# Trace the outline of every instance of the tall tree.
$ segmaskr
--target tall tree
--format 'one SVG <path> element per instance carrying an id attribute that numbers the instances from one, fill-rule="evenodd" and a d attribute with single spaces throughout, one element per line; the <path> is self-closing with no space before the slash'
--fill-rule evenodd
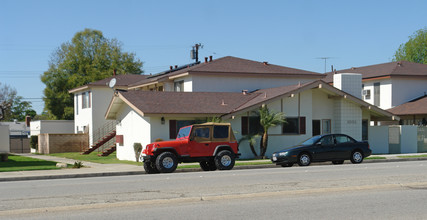
<path id="1" fill-rule="evenodd" d="M 19 121 L 23 121 L 27 115 L 34 117 L 37 113 L 32 109 L 31 102 L 22 101 L 22 97 L 17 95 L 17 90 L 5 84 L 3 86 L 0 81 L 0 120 L 11 121 L 15 119 Z"/>
<path id="2" fill-rule="evenodd" d="M 263 132 L 261 141 L 260 146 L 260 157 L 264 157 L 267 150 L 268 142 L 268 131 L 270 128 L 286 122 L 285 116 L 283 112 L 279 112 L 275 113 L 276 112 L 270 112 L 270 111 L 266 105 L 264 105 L 259 109 L 258 113 L 260 117 L 260 124 L 263 128 Z"/>
<path id="3" fill-rule="evenodd" d="M 408 41 L 405 43 L 400 45 L 393 58 L 393 61 L 401 61 L 403 60 L 412 62 L 419 63 L 427 64 L 427 29 L 425 28 L 417 31 L 411 36 L 410 36 Z"/>
<path id="4" fill-rule="evenodd" d="M 76 33 L 70 42 L 64 43 L 52 53 L 49 63 L 49 68 L 41 77 L 42 82 L 46 85 L 44 92 L 45 109 L 52 119 L 74 119 L 73 102 L 73 95 L 68 93 L 68 90 L 84 85 L 88 83 L 103 79 L 112 75 L 115 70 L 117 74 L 142 74 L 142 62 L 138 59 L 134 53 L 123 52 L 121 43 L 115 39 L 108 39 L 104 37 L 101 31 L 89 29 L 85 29 L 84 31 Z"/>

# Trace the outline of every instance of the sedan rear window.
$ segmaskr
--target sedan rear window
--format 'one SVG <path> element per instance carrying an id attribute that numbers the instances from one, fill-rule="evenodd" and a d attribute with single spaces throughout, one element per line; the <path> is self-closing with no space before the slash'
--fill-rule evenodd
<path id="1" fill-rule="evenodd" d="M 337 144 L 346 143 L 350 143 L 354 142 L 353 140 L 346 136 L 342 135 L 338 135 L 335 137 Z"/>

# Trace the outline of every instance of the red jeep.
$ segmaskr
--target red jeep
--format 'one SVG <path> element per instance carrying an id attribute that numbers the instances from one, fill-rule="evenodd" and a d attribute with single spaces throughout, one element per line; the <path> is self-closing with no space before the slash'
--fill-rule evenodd
<path id="1" fill-rule="evenodd" d="M 239 158 L 238 148 L 238 144 L 235 138 L 230 123 L 205 123 L 187 126 L 180 129 L 178 134 L 176 140 L 169 141 L 155 142 L 147 145 L 143 150 L 141 156 L 144 164 L 144 168 L 147 173 L 169 173 L 174 171 L 177 167 L 178 163 L 195 162 L 199 162 L 201 168 L 205 171 L 212 171 L 217 169 L 222 170 L 229 170 L 233 168 L 235 163 L 235 158 Z"/>

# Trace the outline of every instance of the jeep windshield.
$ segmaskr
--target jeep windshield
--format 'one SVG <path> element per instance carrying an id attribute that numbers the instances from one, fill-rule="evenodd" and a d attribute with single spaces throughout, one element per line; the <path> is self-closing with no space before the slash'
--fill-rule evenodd
<path id="1" fill-rule="evenodd" d="M 184 127 L 180 129 L 176 139 L 180 139 L 188 137 L 190 133 L 192 126 L 186 126 L 188 127 Z"/>

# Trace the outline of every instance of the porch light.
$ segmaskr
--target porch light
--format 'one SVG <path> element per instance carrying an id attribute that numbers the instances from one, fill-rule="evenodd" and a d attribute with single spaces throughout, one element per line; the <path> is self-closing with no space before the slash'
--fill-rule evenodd
<path id="1" fill-rule="evenodd" d="M 165 123 L 165 118 L 163 117 L 161 117 L 161 124 L 164 125 Z"/>

